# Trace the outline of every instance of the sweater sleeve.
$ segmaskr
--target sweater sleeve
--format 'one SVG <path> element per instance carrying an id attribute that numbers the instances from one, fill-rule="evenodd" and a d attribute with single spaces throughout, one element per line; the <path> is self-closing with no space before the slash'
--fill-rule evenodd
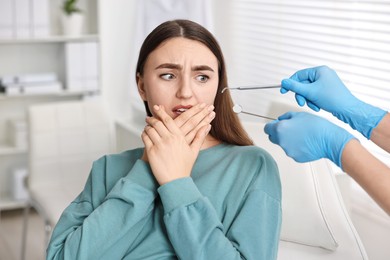
<path id="1" fill-rule="evenodd" d="M 163 185 L 158 190 L 164 206 L 165 214 L 164 219 L 170 240 L 174 248 L 176 253 L 180 259 L 194 259 L 198 260 L 207 259 L 263 259 L 265 260 L 276 259 L 279 239 L 281 220 L 281 205 L 280 200 L 272 198 L 266 193 L 260 189 L 251 189 L 243 199 L 242 205 L 233 222 L 230 227 L 224 227 L 217 215 L 215 210 L 210 202 L 207 198 L 202 196 L 191 178 L 184 178 Z"/>
<path id="2" fill-rule="evenodd" d="M 83 191 L 64 211 L 53 232 L 47 251 L 47 259 L 121 259 L 130 247 L 142 228 L 145 216 L 149 214 L 153 208 L 154 201 L 157 195 L 157 186 L 148 164 L 138 159 L 128 174 L 116 182 L 112 189 L 107 191 L 106 180 L 109 171 L 104 158 L 94 163 L 85 187 Z"/>

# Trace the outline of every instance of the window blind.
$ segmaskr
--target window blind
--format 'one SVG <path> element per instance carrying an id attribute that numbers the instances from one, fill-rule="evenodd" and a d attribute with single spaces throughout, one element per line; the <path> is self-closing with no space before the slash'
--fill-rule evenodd
<path id="1" fill-rule="evenodd" d="M 277 0 L 235 0 L 231 2 L 230 19 L 230 63 L 228 64 L 230 81 L 235 85 L 270 84 L 278 83 L 300 69 L 322 65 L 326 65 L 334 69 L 350 90 L 359 98 L 384 109 L 390 111 L 390 1 L 386 0 L 359 1 L 343 0 L 307 0 L 303 1 Z M 266 92 L 254 92 L 249 95 L 241 93 L 233 94 L 233 98 L 246 105 L 251 112 L 261 112 L 261 100 L 278 96 L 278 100 L 284 100 L 279 93 L 270 91 Z M 377 154 L 389 158 L 385 152 L 376 150 Z"/>

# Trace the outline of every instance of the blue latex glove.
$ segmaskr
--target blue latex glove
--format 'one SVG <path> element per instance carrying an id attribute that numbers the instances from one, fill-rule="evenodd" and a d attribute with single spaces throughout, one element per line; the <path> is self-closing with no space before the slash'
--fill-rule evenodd
<path id="1" fill-rule="evenodd" d="M 287 155 L 298 162 L 308 162 L 324 158 L 328 158 L 340 167 L 341 167 L 341 158 L 342 152 L 346 144 L 354 137 L 347 131 L 325 119 L 309 113 L 303 112 L 288 112 L 277 119 L 265 125 L 264 130 L 269 136 L 270 141 L 281 146 Z"/>
<path id="2" fill-rule="evenodd" d="M 366 103 L 356 98 L 345 86 L 339 78 L 335 71 L 325 66 L 300 70 L 288 79 L 282 80 L 282 86 L 281 93 L 286 93 L 290 90 L 296 93 L 296 98 L 297 102 L 300 106 L 304 106 L 306 102 L 310 108 L 316 111 L 323 109 L 331 113 L 339 119 L 348 124 L 353 128 L 357 130 L 370 140 L 372 130 L 378 125 L 387 112 L 381 109 Z"/>

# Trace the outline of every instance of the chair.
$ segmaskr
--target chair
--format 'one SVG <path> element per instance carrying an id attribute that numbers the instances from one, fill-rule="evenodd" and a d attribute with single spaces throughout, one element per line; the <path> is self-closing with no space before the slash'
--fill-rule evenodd
<path id="1" fill-rule="evenodd" d="M 31 106 L 28 110 L 29 134 L 29 167 L 28 188 L 30 195 L 30 205 L 35 208 L 44 221 L 46 232 L 46 245 L 48 242 L 52 228 L 57 222 L 64 209 L 68 206 L 83 189 L 93 161 L 105 154 L 114 152 L 114 135 L 113 126 L 109 119 L 107 112 L 102 101 L 92 99 L 84 101 L 65 101 Z M 22 252 L 24 258 L 24 252 L 25 242 L 24 240 Z M 26 235 L 27 222 L 25 222 L 25 231 Z M 28 208 L 25 215 L 27 221 Z"/>
<path id="2" fill-rule="evenodd" d="M 369 258 L 344 205 L 330 162 L 324 159 L 309 163 L 298 163 L 288 157 L 280 147 L 270 142 L 263 130 L 265 122 L 243 122 L 244 127 L 252 138 L 256 145 L 264 149 L 270 153 L 278 164 L 282 185 L 282 208 L 283 212 L 281 238 L 279 246 L 278 259 L 283 260 L 305 259 L 312 260 L 333 259 L 331 260 L 359 259 L 364 260 Z"/>

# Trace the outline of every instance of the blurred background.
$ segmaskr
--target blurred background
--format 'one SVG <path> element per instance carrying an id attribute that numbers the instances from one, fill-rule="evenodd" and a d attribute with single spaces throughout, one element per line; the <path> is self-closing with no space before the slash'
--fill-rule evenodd
<path id="1" fill-rule="evenodd" d="M 30 108 L 38 105 L 59 103 L 66 101 L 98 101 L 105 105 L 104 112 L 111 123 L 109 130 L 113 137 L 107 151 L 118 152 L 142 146 L 139 136 L 144 126 L 145 111 L 135 85 L 135 65 L 141 43 L 147 34 L 156 26 L 166 20 L 178 18 L 191 19 L 205 26 L 215 35 L 221 46 L 225 56 L 230 86 L 279 84 L 282 79 L 289 77 L 297 70 L 315 66 L 326 65 L 336 70 L 340 77 L 352 92 L 361 99 L 389 111 L 390 107 L 390 0 L 355 1 L 351 0 L 304 0 L 300 1 L 274 0 L 118 0 L 114 1 L 92 0 L 65 1 L 61 0 L 0 0 L 0 259 L 44 259 L 47 230 L 49 226 L 37 212 L 39 204 L 31 203 L 28 183 L 36 180 L 45 182 L 45 177 L 34 178 L 29 176 L 35 169 L 35 159 L 50 158 L 53 154 L 43 156 L 39 149 L 30 147 L 35 143 L 50 142 L 45 139 L 35 139 L 40 133 L 33 135 L 33 130 L 41 129 L 50 124 L 49 117 L 41 117 L 34 129 L 31 128 Z M 370 259 L 390 259 L 390 251 L 387 245 L 390 240 L 390 218 L 340 169 L 334 168 L 345 205 Z M 293 94 L 280 95 L 279 90 L 250 91 L 232 92 L 235 103 L 241 104 L 245 111 L 275 117 L 294 108 L 298 109 Z M 364 145 L 382 161 L 390 166 L 390 156 L 354 132 Z M 86 156 L 90 163 L 106 152 L 104 148 L 100 148 Z M 73 169 L 86 177 L 89 166 Z M 259 119 L 248 116 L 240 116 L 243 121 L 254 121 Z M 328 115 L 319 113 L 340 126 L 345 127 Z M 81 143 L 68 143 L 67 152 Z M 66 111 L 67 120 L 79 114 Z M 24 213 L 28 218 L 28 227 L 24 226 Z"/>

